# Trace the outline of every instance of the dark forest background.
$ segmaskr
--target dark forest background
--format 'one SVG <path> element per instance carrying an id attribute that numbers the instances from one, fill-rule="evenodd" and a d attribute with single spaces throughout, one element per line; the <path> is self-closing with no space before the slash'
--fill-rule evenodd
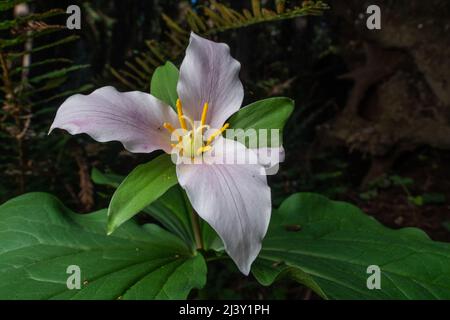
<path id="1" fill-rule="evenodd" d="M 293 192 L 310 191 L 353 203 L 389 227 L 415 226 L 424 230 L 435 240 L 450 241 L 450 2 L 445 0 L 375 1 L 337 0 L 331 1 L 262 1 L 260 5 L 276 14 L 299 7 L 310 8 L 280 19 L 271 19 L 262 12 L 261 22 L 226 29 L 226 22 L 205 17 L 205 30 L 199 32 L 214 40 L 229 43 L 233 56 L 242 63 L 241 76 L 246 94 L 244 104 L 271 96 L 288 96 L 296 101 L 295 110 L 284 132 L 286 158 L 278 175 L 269 177 L 275 206 Z M 126 152 L 119 143 L 100 144 L 85 136 L 71 136 L 61 131 L 46 135 L 58 107 L 69 93 L 87 92 L 104 85 L 112 85 L 122 90 L 149 90 L 150 76 L 153 69 L 167 59 L 178 65 L 183 59 L 184 39 L 182 34 L 171 40 L 178 30 L 170 23 L 175 22 L 184 30 L 190 30 L 191 11 L 200 14 L 205 6 L 218 10 L 211 1 L 133 0 L 93 1 L 37 0 L 22 8 L 30 13 L 44 13 L 57 8 L 64 10 L 71 4 L 79 4 L 82 14 L 81 31 L 50 27 L 64 24 L 68 15 L 56 12 L 8 26 L 1 22 L 20 17 L 20 8 L 0 11 L 0 50 L 2 61 L 2 91 L 0 98 L 0 203 L 25 192 L 44 191 L 55 194 L 74 210 L 87 212 L 107 206 L 113 189 L 94 183 L 91 178 L 92 170 L 126 176 L 137 164 L 150 160 L 156 155 L 137 155 Z M 303 296 L 312 294 L 307 290 L 291 289 L 290 283 L 282 282 L 270 290 L 245 287 L 245 279 L 229 277 L 220 267 L 212 270 L 208 276 L 225 282 L 229 291 L 217 293 L 214 284 L 207 288 L 208 296 L 233 297 L 237 295 L 265 297 Z M 366 9 L 371 3 L 381 6 L 382 30 L 368 30 Z M 238 12 L 247 9 L 254 14 L 256 1 L 217 1 Z M 23 68 L 29 58 L 32 68 Z"/>

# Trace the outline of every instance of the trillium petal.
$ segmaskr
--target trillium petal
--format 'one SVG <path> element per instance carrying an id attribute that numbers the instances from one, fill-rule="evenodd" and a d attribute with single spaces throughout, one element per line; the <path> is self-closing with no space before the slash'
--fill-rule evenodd
<path id="1" fill-rule="evenodd" d="M 260 251 L 263 238 L 266 233 L 270 219 L 271 211 L 271 195 L 266 176 L 260 174 L 262 167 L 258 164 L 223 164 L 211 163 L 209 159 L 207 164 L 181 164 L 177 166 L 177 174 L 180 185 L 185 189 L 193 207 L 201 217 L 211 225 L 221 238 L 229 255 L 234 261 L 242 273 L 249 275 L 251 265 Z M 237 142 L 221 139 L 224 144 L 224 154 L 228 157 L 231 153 L 239 157 L 249 153 L 249 149 Z"/>
<path id="2" fill-rule="evenodd" d="M 209 107 L 206 122 L 214 128 L 220 128 L 227 119 L 240 108 L 244 96 L 243 87 L 239 77 L 240 63 L 231 57 L 228 45 L 221 43 L 217 43 L 203 38 L 191 32 L 189 45 L 186 51 L 186 55 L 180 67 L 180 75 L 177 87 L 178 94 L 183 106 L 184 113 L 194 120 L 200 120 L 204 103 L 208 101 Z"/>
<path id="3" fill-rule="evenodd" d="M 283 162 L 285 158 L 285 151 L 283 147 L 280 147 L 276 147 L 270 148 L 266 147 L 262 148 L 254 149 L 256 153 L 258 158 L 258 162 L 264 169 L 266 175 L 272 175 L 278 173 L 279 163 Z"/>
<path id="4" fill-rule="evenodd" d="M 168 153 L 171 151 L 170 136 L 163 126 L 164 122 L 177 123 L 177 117 L 174 111 L 167 105 L 149 94 L 137 91 L 129 92 L 118 92 L 114 87 L 103 87 L 87 95 L 78 94 L 70 97 L 60 106 L 49 132 L 56 128 L 64 129 L 73 134 L 85 133 L 100 142 L 113 141 L 120 141 L 129 152 L 147 153 L 161 148 Z"/>

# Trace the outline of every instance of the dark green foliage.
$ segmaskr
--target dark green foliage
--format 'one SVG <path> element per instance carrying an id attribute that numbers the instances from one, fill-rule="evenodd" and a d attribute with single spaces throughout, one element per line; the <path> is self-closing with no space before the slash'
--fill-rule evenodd
<path id="1" fill-rule="evenodd" d="M 63 55 L 59 56 L 60 48 L 72 44 L 79 39 L 78 35 L 66 30 L 65 23 L 66 16 L 65 8 L 57 8 L 38 12 L 39 7 L 27 1 L 0 1 L 0 15 L 3 19 L 0 23 L 0 69 L 1 73 L 0 102 L 0 200 L 4 200 L 17 193 L 33 189 L 32 177 L 38 176 L 41 184 L 48 179 L 55 179 L 47 173 L 52 172 L 52 164 L 56 155 L 62 153 L 67 140 L 53 137 L 42 139 L 48 130 L 53 115 L 62 99 L 69 95 L 91 89 L 93 85 L 80 83 L 68 83 L 72 73 L 88 67 L 77 63 Z"/>
<path id="2" fill-rule="evenodd" d="M 112 74 L 128 89 L 139 88 L 144 91 L 148 91 L 148 80 L 156 68 L 167 60 L 176 61 L 180 58 L 188 42 L 190 31 L 209 37 L 227 31 L 241 29 L 255 24 L 266 23 L 295 18 L 303 16 L 320 15 L 330 7 L 322 1 L 292 1 L 297 5 L 287 9 L 284 5 L 276 5 L 276 11 L 261 7 L 261 0 L 252 0 L 245 4 L 252 4 L 252 10 L 247 10 L 244 5 L 241 13 L 226 5 L 212 0 L 209 5 L 202 5 L 195 9 L 188 5 L 181 19 L 176 20 L 163 13 L 162 18 L 166 25 L 165 38 L 161 41 L 149 40 L 145 42 L 146 48 L 138 53 L 125 64 L 126 68 L 119 70 L 111 68 Z"/>

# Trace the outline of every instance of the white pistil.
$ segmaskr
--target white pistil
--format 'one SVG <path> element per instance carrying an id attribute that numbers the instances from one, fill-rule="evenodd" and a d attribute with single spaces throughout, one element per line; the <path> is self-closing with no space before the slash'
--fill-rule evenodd
<path id="1" fill-rule="evenodd" d="M 169 123 L 164 123 L 163 127 L 168 130 L 171 134 L 175 134 L 178 140 L 178 144 L 172 144 L 172 147 L 179 149 L 181 155 L 186 157 L 195 158 L 212 149 L 211 143 L 213 142 L 215 138 L 224 132 L 229 126 L 228 122 L 220 129 L 215 132 L 204 142 L 203 129 L 209 129 L 210 127 L 205 124 L 209 106 L 207 102 L 204 103 L 203 109 L 200 122 L 200 126 L 196 128 L 194 122 L 190 118 L 183 114 L 181 101 L 178 98 L 176 104 L 178 118 L 180 126 L 184 134 L 179 135 L 176 129 Z M 187 131 L 186 119 L 191 126 L 191 130 Z"/>

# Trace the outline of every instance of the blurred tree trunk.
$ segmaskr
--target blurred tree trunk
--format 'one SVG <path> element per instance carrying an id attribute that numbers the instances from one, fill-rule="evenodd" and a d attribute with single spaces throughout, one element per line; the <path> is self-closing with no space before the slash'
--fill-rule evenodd
<path id="1" fill-rule="evenodd" d="M 353 88 L 345 105 L 340 113 L 322 133 L 325 141 L 333 138 L 334 143 L 343 144 L 372 158 L 372 167 L 363 183 L 367 183 L 381 173 L 385 172 L 401 153 L 425 145 L 450 150 L 450 84 L 448 78 L 450 74 L 450 2 L 440 0 L 403 2 L 386 0 L 377 2 L 381 9 L 381 30 L 369 30 L 366 26 L 366 9 L 373 1 L 352 1 L 338 1 L 333 3 L 333 20 L 340 39 L 344 56 L 351 71 L 341 77 L 353 82 Z"/>

